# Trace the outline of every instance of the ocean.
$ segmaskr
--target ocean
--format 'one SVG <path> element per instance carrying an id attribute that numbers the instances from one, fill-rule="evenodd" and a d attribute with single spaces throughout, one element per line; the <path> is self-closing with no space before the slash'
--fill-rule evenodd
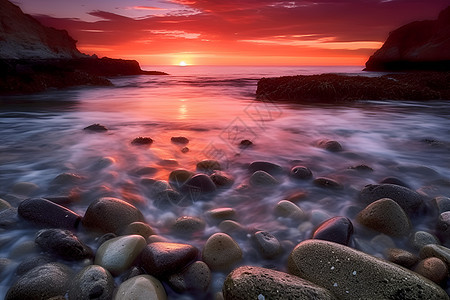
<path id="1" fill-rule="evenodd" d="M 169 76 L 129 76 L 110 79 L 115 87 L 84 87 L 65 90 L 54 90 L 32 95 L 2 97 L 0 101 L 0 199 L 21 199 L 29 195 L 15 195 L 14 186 L 20 182 L 34 183 L 36 187 L 30 195 L 37 197 L 62 196 L 70 193 L 79 195 L 79 200 L 67 205 L 82 216 L 91 201 L 103 196 L 120 198 L 138 207 L 157 233 L 175 242 L 188 243 L 201 249 L 209 235 L 219 231 L 217 224 L 208 223 L 203 234 L 188 238 L 172 235 L 169 226 L 177 218 L 183 216 L 205 217 L 206 210 L 227 207 L 235 208 L 238 222 L 246 228 L 268 231 L 287 245 L 294 245 L 310 237 L 315 227 L 330 217 L 345 216 L 354 221 L 353 247 L 383 258 L 383 248 L 368 234 L 359 234 L 355 216 L 361 205 L 357 200 L 359 191 L 367 184 L 375 184 L 387 177 L 397 177 L 430 198 L 450 193 L 450 101 L 360 101 L 349 104 L 319 105 L 260 102 L 255 99 L 256 84 L 259 78 L 302 74 L 339 73 L 375 76 L 379 74 L 362 72 L 362 67 L 352 67 L 194 66 L 144 66 L 143 69 L 168 72 Z M 200 201 L 163 211 L 154 205 L 152 197 L 145 193 L 141 185 L 142 179 L 167 180 L 171 171 L 180 168 L 195 172 L 196 163 L 205 159 L 214 159 L 221 163 L 223 171 L 235 179 L 232 188 L 222 190 L 206 201 Z M 11 258 L 12 263 L 0 279 L 0 299 L 15 279 L 14 269 L 23 257 L 14 254 L 20 245 L 33 240 L 37 230 L 22 226 L 0 229 L 0 257 Z M 248 164 L 254 161 L 265 161 L 281 165 L 287 172 L 278 178 L 280 184 L 273 188 L 249 188 Z M 274 215 L 274 209 L 278 202 L 295 194 L 303 193 L 304 197 L 298 205 L 311 216 L 308 221 L 300 225 Z M 287 252 L 274 260 L 265 260 L 256 255 L 250 236 L 236 238 L 244 253 L 242 264 L 269 266 L 285 271 Z M 288 178 L 289 169 L 297 165 L 308 166 L 315 177 L 333 178 L 344 187 L 336 190 L 316 186 L 310 181 L 298 181 Z M 335 154 L 316 146 L 319 140 L 337 140 L 344 150 Z M 226 274 L 214 272 L 209 296 L 220 289 Z M 415 230 L 434 231 L 434 224 L 420 218 L 414 222 Z M 154 141 L 150 147 L 141 147 L 130 144 L 135 137 L 149 137 Z M 54 183 L 59 174 L 75 174 L 79 180 L 65 182 L 62 186 Z M 83 128 L 97 123 L 107 126 L 108 132 L 87 133 Z M 187 146 L 171 143 L 171 137 L 183 136 L 189 139 Z M 239 147 L 241 140 L 249 140 L 254 144 L 248 148 Z M 405 239 L 390 239 L 398 247 L 404 247 Z M 371 172 L 361 172 L 354 168 L 362 165 L 370 167 Z M 71 262 L 71 266 L 77 271 L 82 265 Z"/>

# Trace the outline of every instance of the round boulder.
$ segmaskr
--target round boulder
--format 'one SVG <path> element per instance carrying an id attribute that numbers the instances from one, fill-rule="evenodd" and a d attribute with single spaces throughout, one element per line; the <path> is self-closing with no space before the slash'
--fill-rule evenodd
<path id="1" fill-rule="evenodd" d="M 208 266 L 204 262 L 200 261 L 196 261 L 185 268 L 182 272 L 175 274 L 171 275 L 168 280 L 171 287 L 176 291 L 181 293 L 186 291 L 202 293 L 208 290 L 211 280 L 211 272 Z"/>
<path id="2" fill-rule="evenodd" d="M 102 267 L 97 265 L 89 265 L 78 272 L 71 282 L 68 294 L 70 300 L 77 300 L 92 299 L 107 300 L 112 298 L 114 289 L 114 280 L 110 273 Z"/>
<path id="3" fill-rule="evenodd" d="M 290 177 L 295 179 L 304 180 L 311 179 L 313 175 L 310 169 L 304 166 L 294 166 L 290 171 Z"/>
<path id="4" fill-rule="evenodd" d="M 446 264 L 440 259 L 435 257 L 431 257 L 420 261 L 414 270 L 414 271 L 423 276 L 438 284 L 440 284 L 447 279 L 448 275 L 448 268 Z"/>
<path id="5" fill-rule="evenodd" d="M 281 250 L 281 245 L 278 239 L 267 231 L 259 231 L 254 234 L 254 241 L 258 250 L 264 258 L 271 259 L 276 257 L 280 254 Z"/>
<path id="6" fill-rule="evenodd" d="M 169 174 L 169 182 L 172 187 L 176 189 L 180 188 L 184 183 L 194 175 L 195 174 L 187 170 L 182 169 L 178 169 L 173 171 Z"/>
<path id="7" fill-rule="evenodd" d="M 343 217 L 334 217 L 327 220 L 318 226 L 313 233 L 312 238 L 315 239 L 325 240 L 337 243 L 344 245 L 348 245 L 351 237 L 353 233 L 353 225 L 349 218 Z"/>
<path id="8" fill-rule="evenodd" d="M 202 253 L 202 260 L 209 266 L 211 270 L 216 271 L 228 270 L 232 268 L 234 264 L 238 263 L 242 258 L 242 251 L 238 244 L 228 235 L 224 233 L 216 233 L 209 237 L 204 246 Z"/>
<path id="9" fill-rule="evenodd" d="M 254 186 L 255 187 L 267 187 L 274 186 L 279 184 L 279 181 L 273 177 L 273 176 L 266 172 L 261 170 L 257 171 L 255 171 L 251 176 L 249 181 L 250 185 Z"/>
<path id="10" fill-rule="evenodd" d="M 279 165 L 274 163 L 263 161 L 255 161 L 250 164 L 248 168 L 251 173 L 253 173 L 257 171 L 263 171 L 272 175 L 277 175 L 283 173 L 283 168 Z"/>
<path id="11" fill-rule="evenodd" d="M 162 284 L 159 280 L 152 276 L 148 275 L 138 275 L 127 280 L 120 284 L 114 297 L 114 300 L 126 300 L 130 299 L 137 300 L 146 300 L 150 299 L 155 300 L 167 300 L 167 295 L 164 288 Z"/>

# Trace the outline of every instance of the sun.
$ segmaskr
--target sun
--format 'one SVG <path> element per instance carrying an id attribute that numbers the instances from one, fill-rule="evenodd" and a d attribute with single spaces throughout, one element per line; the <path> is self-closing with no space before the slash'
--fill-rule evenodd
<path id="1" fill-rule="evenodd" d="M 180 63 L 179 61 L 179 66 L 184 66 L 182 67 L 187 66 L 187 63 L 185 61 L 181 61 Z"/>

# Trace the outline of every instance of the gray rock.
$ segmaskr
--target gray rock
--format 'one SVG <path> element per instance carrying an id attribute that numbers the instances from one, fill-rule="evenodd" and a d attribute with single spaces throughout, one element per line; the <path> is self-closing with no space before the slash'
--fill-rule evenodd
<path id="1" fill-rule="evenodd" d="M 339 299 L 449 299 L 447 293 L 436 284 L 414 272 L 394 264 L 342 245 L 332 242 L 317 240 L 306 240 L 297 245 L 291 253 L 288 259 L 288 267 L 289 273 L 296 275 L 329 290 Z"/>
<path id="2" fill-rule="evenodd" d="M 241 260 L 243 254 L 241 249 L 237 243 L 228 235 L 224 233 L 216 233 L 209 237 L 204 246 L 202 253 L 202 260 L 209 266 L 211 270 L 216 271 L 221 271 L 230 269 L 237 263 Z"/>
<path id="3" fill-rule="evenodd" d="M 29 196 L 36 193 L 39 189 L 39 186 L 33 183 L 27 182 L 17 182 L 19 183 L 15 183 L 12 188 L 13 193 L 16 194 L 25 196 Z"/>
<path id="4" fill-rule="evenodd" d="M 314 231 L 312 237 L 314 239 L 318 239 L 325 240 L 337 243 L 344 245 L 348 245 L 351 237 L 353 233 L 353 225 L 349 218 L 343 217 L 334 217 L 327 220 L 318 226 Z"/>
<path id="5" fill-rule="evenodd" d="M 102 267 L 97 265 L 89 265 L 78 272 L 72 280 L 69 288 L 68 295 L 70 300 L 77 300 L 92 299 L 107 300 L 112 298 L 114 289 L 114 280 L 110 273 Z"/>
<path id="6" fill-rule="evenodd" d="M 446 212 L 441 213 L 438 218 L 437 227 L 437 233 L 443 242 L 445 244 L 450 241 L 450 211 L 446 211 Z"/>
<path id="7" fill-rule="evenodd" d="M 83 218 L 82 221 L 83 226 L 87 228 L 105 233 L 109 233 L 110 232 L 118 234 L 129 224 L 135 222 L 145 222 L 144 218 L 141 212 L 134 206 L 120 199 L 108 197 L 105 197 L 91 203 L 87 209 Z"/>
<path id="8" fill-rule="evenodd" d="M 20 217 L 39 226 L 48 227 L 67 229 L 72 230 L 77 228 L 81 218 L 78 214 L 62 206 L 42 198 L 30 198 L 21 202 L 18 208 L 18 213 Z"/>
<path id="9" fill-rule="evenodd" d="M 279 240 L 274 236 L 268 232 L 266 231 L 259 231 L 254 234 L 254 240 L 257 248 L 263 257 L 268 259 L 272 259 L 276 257 L 280 254 L 282 249 Z"/>
<path id="10" fill-rule="evenodd" d="M 450 198 L 448 197 L 438 196 L 440 197 L 435 197 L 433 200 L 436 205 L 438 209 L 439 213 L 444 213 L 442 212 L 450 211 Z"/>
<path id="11" fill-rule="evenodd" d="M 5 298 L 7 300 L 40 299 L 48 299 L 53 297 L 62 296 L 62 297 L 67 293 L 72 276 L 71 270 L 67 266 L 57 263 L 50 263 L 48 264 L 42 265 L 32 269 L 20 277 L 9 289 Z"/>
<path id="12" fill-rule="evenodd" d="M 303 180 L 311 179 L 313 175 L 310 169 L 304 166 L 293 166 L 295 167 L 291 168 L 290 173 L 291 178 Z"/>
<path id="13" fill-rule="evenodd" d="M 93 257 L 93 251 L 85 244 L 76 237 L 71 231 L 59 229 L 43 229 L 38 232 L 35 239 L 35 243 L 41 248 L 45 251 L 55 254 L 60 257 L 66 260 L 79 260 Z"/>
<path id="14" fill-rule="evenodd" d="M 401 207 L 394 200 L 387 198 L 382 198 L 370 204 L 357 215 L 357 220 L 360 224 L 382 233 L 393 236 L 403 236 L 407 234 L 411 228 L 409 218 Z"/>
<path id="15" fill-rule="evenodd" d="M 257 171 L 255 171 L 251 176 L 249 181 L 250 185 L 254 186 L 255 187 L 266 187 L 275 186 L 279 184 L 279 181 L 273 177 L 273 176 L 266 172 L 261 170 Z"/>
<path id="16" fill-rule="evenodd" d="M 191 245 L 186 244 L 162 242 L 153 242 L 155 243 L 148 244 L 141 253 L 141 264 L 144 270 L 149 274 L 156 276 L 156 277 L 165 276 L 179 272 L 181 270 L 187 265 L 196 259 L 199 253 L 198 249 Z"/>
<path id="17" fill-rule="evenodd" d="M 227 276 L 222 289 L 224 299 L 229 300 L 243 300 L 278 299 L 282 300 L 287 299 L 308 299 L 312 300 L 321 299 L 336 299 L 329 291 L 303 279 L 289 274 L 269 269 L 258 267 L 243 266 L 234 270 Z"/>
<path id="18" fill-rule="evenodd" d="M 236 212 L 235 209 L 228 207 L 224 207 L 222 208 L 218 208 L 210 210 L 205 213 L 208 219 L 212 220 L 214 222 L 220 222 L 224 220 L 235 220 L 236 216 Z"/>
<path id="19" fill-rule="evenodd" d="M 290 201 L 284 200 L 280 200 L 277 204 L 274 211 L 275 215 L 277 216 L 289 218 L 296 220 L 300 220 L 298 221 L 304 220 L 307 218 L 307 214 L 298 206 Z"/>
<path id="20" fill-rule="evenodd" d="M 167 300 L 167 295 L 163 286 L 159 280 L 152 276 L 148 275 L 140 275 L 131 278 L 120 284 L 115 295 L 113 299 L 116 300 L 144 300 L 148 299 L 157 300 Z"/>
<path id="21" fill-rule="evenodd" d="M 283 168 L 279 165 L 274 163 L 263 161 L 255 161 L 250 164 L 248 168 L 251 173 L 255 173 L 257 171 L 263 171 L 272 175 L 277 175 L 283 173 Z"/>
<path id="22" fill-rule="evenodd" d="M 175 274 L 171 275 L 168 279 L 170 286 L 176 291 L 180 293 L 188 291 L 200 293 L 205 292 L 208 290 L 211 280 L 211 272 L 208 266 L 204 262 L 200 261 L 196 261 L 185 268 L 182 272 Z"/>
<path id="23" fill-rule="evenodd" d="M 423 231 L 417 231 L 412 234 L 410 239 L 410 243 L 411 243 L 413 247 L 419 250 L 426 245 L 431 244 L 440 244 L 440 242 L 437 237 L 427 232 Z"/>
<path id="24" fill-rule="evenodd" d="M 50 257 L 46 256 L 38 255 L 40 256 L 31 256 L 22 260 L 20 264 L 17 266 L 16 270 L 16 274 L 20 276 L 24 274 L 34 268 L 38 266 L 39 266 L 52 262 L 52 260 Z"/>
<path id="25" fill-rule="evenodd" d="M 18 216 L 18 210 L 15 208 L 6 208 L 8 209 L 1 210 L 0 213 L 0 229 L 11 229 L 17 226 L 20 222 L 20 220 Z"/>

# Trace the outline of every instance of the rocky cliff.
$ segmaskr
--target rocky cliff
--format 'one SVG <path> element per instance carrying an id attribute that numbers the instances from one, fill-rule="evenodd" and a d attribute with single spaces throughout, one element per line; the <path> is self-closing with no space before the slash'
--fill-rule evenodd
<path id="1" fill-rule="evenodd" d="M 366 70 L 371 71 L 390 71 L 413 70 L 450 70 L 450 6 L 440 13 L 437 20 L 432 20 L 418 21 L 407 24 L 391 32 L 383 46 L 372 55 L 366 63 Z"/>

